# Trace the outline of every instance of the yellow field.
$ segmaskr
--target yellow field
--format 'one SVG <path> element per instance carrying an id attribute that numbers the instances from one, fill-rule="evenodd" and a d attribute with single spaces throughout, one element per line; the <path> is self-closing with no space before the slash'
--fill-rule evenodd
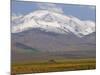
<path id="1" fill-rule="evenodd" d="M 31 73 L 37 73 L 46 72 L 50 72 L 65 71 L 79 70 L 83 70 L 94 69 L 96 68 L 96 60 L 94 59 L 69 59 L 67 60 L 62 60 L 48 61 L 47 62 L 45 61 L 36 62 L 26 63 L 19 63 L 21 64 L 16 63 L 12 63 L 12 69 L 11 67 L 12 71 L 12 75 L 20 74 Z"/>

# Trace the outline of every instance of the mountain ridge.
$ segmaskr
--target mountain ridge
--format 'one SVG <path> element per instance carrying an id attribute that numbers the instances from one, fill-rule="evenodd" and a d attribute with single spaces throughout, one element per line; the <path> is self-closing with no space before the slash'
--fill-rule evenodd
<path id="1" fill-rule="evenodd" d="M 34 28 L 40 28 L 40 30 L 47 32 L 52 32 L 62 34 L 67 34 L 71 32 L 72 33 L 79 37 L 82 37 L 91 33 L 95 32 L 95 23 L 91 21 L 83 21 L 75 17 L 65 16 L 67 15 L 56 13 L 51 11 L 45 10 L 39 10 L 35 11 L 29 14 L 22 16 L 17 17 L 19 18 L 13 18 L 13 16 L 11 22 L 12 24 L 11 32 L 13 33 L 17 33 L 21 32 Z"/>

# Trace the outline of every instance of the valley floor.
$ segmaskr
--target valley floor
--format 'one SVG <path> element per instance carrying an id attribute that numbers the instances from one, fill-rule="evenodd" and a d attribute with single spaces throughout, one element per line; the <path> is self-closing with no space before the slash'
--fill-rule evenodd
<path id="1" fill-rule="evenodd" d="M 41 61 L 35 62 L 37 61 L 33 62 L 35 61 L 31 62 L 24 62 L 20 63 L 22 62 L 18 63 L 12 63 L 11 68 L 11 74 L 13 75 L 20 74 L 35 73 L 50 72 L 65 71 L 69 71 L 80 70 L 84 70 L 95 69 L 96 67 L 96 59 L 94 58 L 83 58 L 85 59 L 81 58 L 83 59 L 64 59 L 58 60 L 54 59 L 56 60 Z"/>

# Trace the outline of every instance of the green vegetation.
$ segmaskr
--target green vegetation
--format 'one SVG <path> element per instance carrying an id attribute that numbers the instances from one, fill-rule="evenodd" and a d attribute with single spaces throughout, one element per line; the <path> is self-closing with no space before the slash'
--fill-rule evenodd
<path id="1" fill-rule="evenodd" d="M 78 70 L 82 70 L 95 69 L 96 67 L 96 59 L 95 58 L 93 59 L 71 59 L 61 60 L 57 60 L 51 59 L 47 61 L 34 62 L 22 63 L 12 63 L 12 75 L 20 74 L 29 73 L 35 73 L 39 72 L 37 73 L 44 72 L 48 72 L 63 71 L 67 71 Z"/>
<path id="2" fill-rule="evenodd" d="M 21 50 L 27 51 L 38 52 L 38 49 L 34 48 L 31 47 L 18 42 L 16 43 L 16 47 L 20 49 Z"/>

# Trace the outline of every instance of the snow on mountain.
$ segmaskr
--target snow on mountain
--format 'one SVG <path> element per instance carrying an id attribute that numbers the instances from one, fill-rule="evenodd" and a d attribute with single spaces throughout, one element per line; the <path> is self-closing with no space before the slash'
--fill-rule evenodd
<path id="1" fill-rule="evenodd" d="M 13 30 L 10 32 L 15 33 L 17 33 L 22 32 L 26 30 L 28 30 L 34 28 L 39 28 L 40 30 L 44 30 L 46 32 L 53 32 L 61 34 L 67 34 L 71 32 L 72 33 L 78 36 L 79 37 L 81 37 L 89 34 L 95 32 L 95 23 L 91 21 L 83 21 L 75 17 L 71 16 L 67 16 L 63 14 L 51 11 L 45 10 L 38 10 L 36 11 L 35 11 L 26 15 L 22 16 L 20 16 L 16 17 L 12 16 L 11 25 L 12 23 L 11 28 L 12 26 L 11 30 Z"/>

